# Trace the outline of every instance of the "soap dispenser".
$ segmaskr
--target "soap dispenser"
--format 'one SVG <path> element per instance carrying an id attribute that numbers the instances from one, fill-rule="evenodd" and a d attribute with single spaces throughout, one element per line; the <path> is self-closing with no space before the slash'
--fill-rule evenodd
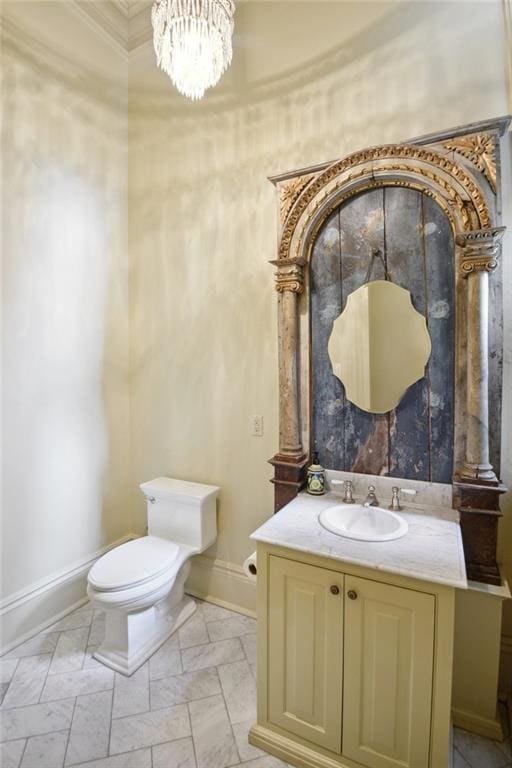
<path id="1" fill-rule="evenodd" d="M 307 492 L 312 495 L 323 495 L 325 492 L 325 469 L 319 464 L 317 452 L 315 451 L 313 455 L 313 463 L 307 468 Z"/>

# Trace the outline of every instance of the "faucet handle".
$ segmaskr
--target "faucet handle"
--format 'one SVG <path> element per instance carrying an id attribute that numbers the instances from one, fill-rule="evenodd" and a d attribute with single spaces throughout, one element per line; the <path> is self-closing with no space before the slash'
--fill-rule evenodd
<path id="1" fill-rule="evenodd" d="M 343 481 L 341 480 L 333 479 L 330 481 L 332 486 L 339 486 L 343 485 L 345 491 L 343 499 L 343 503 L 349 504 L 354 503 L 353 494 L 353 485 L 352 481 L 348 480 Z"/>
<path id="2" fill-rule="evenodd" d="M 345 493 L 343 499 L 343 503 L 350 504 L 354 503 L 353 492 L 353 484 L 350 480 L 344 481 Z"/>
<path id="3" fill-rule="evenodd" d="M 414 496 L 418 493 L 416 490 L 407 488 L 400 488 L 397 486 L 392 486 L 392 499 L 388 509 L 395 511 L 401 511 L 402 507 L 400 504 L 399 493 L 403 493 L 409 495 Z"/>
<path id="4" fill-rule="evenodd" d="M 392 499 L 388 509 L 395 511 L 402 511 L 402 506 L 400 505 L 400 501 L 399 496 L 400 488 L 396 486 L 392 486 Z"/>

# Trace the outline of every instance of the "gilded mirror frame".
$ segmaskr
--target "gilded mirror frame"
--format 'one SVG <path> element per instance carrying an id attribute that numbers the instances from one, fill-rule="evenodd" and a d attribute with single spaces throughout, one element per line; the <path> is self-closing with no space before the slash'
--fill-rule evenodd
<path id="1" fill-rule="evenodd" d="M 275 510 L 279 509 L 296 495 L 304 483 L 304 470 L 310 450 L 311 408 L 309 274 L 312 247 L 318 231 L 330 213 L 348 199 L 367 190 L 392 186 L 414 189 L 432 198 L 446 214 L 454 235 L 453 257 L 456 267 L 456 346 L 454 444 L 454 494 L 459 484 L 501 487 L 489 459 L 488 383 L 490 376 L 496 389 L 500 388 L 498 367 L 492 359 L 489 369 L 488 343 L 497 350 L 502 350 L 502 331 L 499 319 L 501 304 L 501 280 L 492 274 L 498 269 L 502 234 L 498 177 L 500 141 L 511 120 L 506 117 L 435 134 L 402 144 L 383 145 L 356 152 L 340 160 L 271 177 L 279 196 L 279 231 L 278 257 L 271 262 L 276 268 L 276 288 L 278 295 L 279 358 L 279 451 L 269 462 L 275 467 Z M 485 504 L 488 510 L 494 501 Z"/>

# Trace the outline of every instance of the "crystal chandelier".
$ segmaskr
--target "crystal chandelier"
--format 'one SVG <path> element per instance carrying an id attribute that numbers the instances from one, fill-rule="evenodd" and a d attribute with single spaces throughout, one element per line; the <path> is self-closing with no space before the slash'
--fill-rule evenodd
<path id="1" fill-rule="evenodd" d="M 232 61 L 232 36 L 234 25 L 233 19 L 235 7 L 234 0 L 155 0 L 152 10 L 152 23 L 154 34 L 154 46 L 158 65 L 170 78 L 180 93 L 194 100 L 201 98 L 206 90 L 215 85 Z"/>

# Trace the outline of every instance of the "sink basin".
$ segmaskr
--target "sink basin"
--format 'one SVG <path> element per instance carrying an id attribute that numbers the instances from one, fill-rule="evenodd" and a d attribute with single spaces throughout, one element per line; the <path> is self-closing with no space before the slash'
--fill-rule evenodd
<path id="1" fill-rule="evenodd" d="M 356 504 L 350 505 L 338 504 L 322 511 L 319 516 L 319 521 L 328 531 L 347 538 L 371 542 L 393 540 L 403 537 L 408 531 L 408 522 L 394 512 L 378 507 L 366 507 Z"/>

